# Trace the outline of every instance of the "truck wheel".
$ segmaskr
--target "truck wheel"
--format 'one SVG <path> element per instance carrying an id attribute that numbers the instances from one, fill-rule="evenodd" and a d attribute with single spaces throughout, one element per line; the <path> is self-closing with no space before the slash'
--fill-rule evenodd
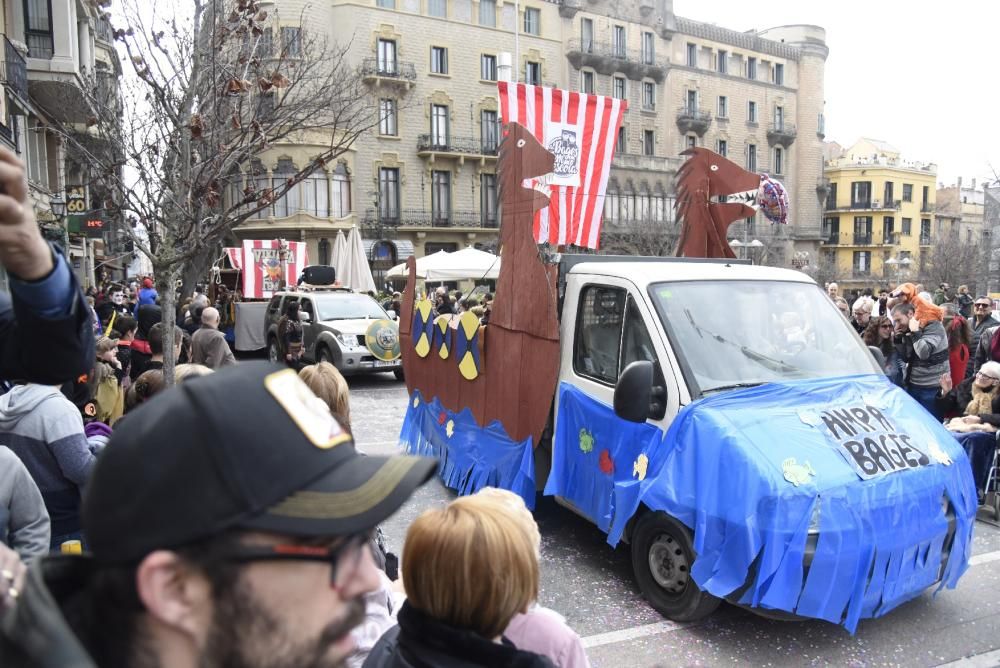
<path id="1" fill-rule="evenodd" d="M 397 369 L 393 371 L 393 373 L 396 379 L 400 381 L 405 381 L 405 377 L 404 370 L 402 369 Z"/>
<path id="2" fill-rule="evenodd" d="M 722 603 L 720 599 L 700 590 L 690 575 L 690 569 L 695 557 L 690 532 L 684 525 L 662 512 L 649 512 L 640 519 L 633 533 L 631 543 L 633 571 L 639 588 L 652 607 L 669 619 L 680 622 L 700 620 L 710 614 Z"/>
<path id="3" fill-rule="evenodd" d="M 322 346 L 318 348 L 317 357 L 317 363 L 325 362 L 333 364 L 333 359 L 331 354 L 329 350 L 326 346 Z"/>
<path id="4" fill-rule="evenodd" d="M 275 338 L 271 337 L 268 341 L 268 358 L 271 363 L 279 363 L 279 353 L 277 341 Z"/>

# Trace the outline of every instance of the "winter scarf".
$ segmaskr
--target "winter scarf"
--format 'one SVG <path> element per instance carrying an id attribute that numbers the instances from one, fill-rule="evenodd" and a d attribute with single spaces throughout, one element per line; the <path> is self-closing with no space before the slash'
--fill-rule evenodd
<path id="1" fill-rule="evenodd" d="M 980 388 L 974 382 L 971 387 L 973 397 L 965 409 L 965 415 L 980 415 L 993 413 L 993 401 L 1000 392 L 1000 386 L 995 387 L 988 391 Z"/>

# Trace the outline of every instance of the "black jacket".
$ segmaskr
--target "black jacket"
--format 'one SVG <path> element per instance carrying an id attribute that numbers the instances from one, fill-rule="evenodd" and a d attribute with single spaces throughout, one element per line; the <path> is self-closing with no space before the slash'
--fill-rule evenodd
<path id="1" fill-rule="evenodd" d="M 59 385 L 89 372 L 94 362 L 94 334 L 90 311 L 74 275 L 70 272 L 75 299 L 69 315 L 54 319 L 43 318 L 33 313 L 28 305 L 8 293 L 0 293 L 0 378 L 7 380 L 24 380 L 40 384 Z"/>
<path id="2" fill-rule="evenodd" d="M 0 618 L 0 666 L 7 668 L 96 668 L 96 664 L 87 653 L 67 622 L 58 599 L 80 588 L 90 567 L 87 559 L 74 555 L 51 555 L 36 561 L 28 570 L 24 588 L 16 606 Z"/>
<path id="3" fill-rule="evenodd" d="M 374 646 L 364 663 L 362 668 L 554 668 L 554 664 L 546 657 L 518 649 L 506 639 L 500 644 L 491 641 L 471 631 L 455 628 L 434 619 L 405 602 L 397 615 L 398 625 L 388 630 Z"/>
<path id="4" fill-rule="evenodd" d="M 973 377 L 962 382 L 945 395 L 938 393 L 937 402 L 938 411 L 942 414 L 953 414 L 964 415 L 966 408 L 973 398 L 972 391 Z M 992 414 L 979 414 L 982 421 L 1000 428 L 1000 394 L 992 400 Z"/>

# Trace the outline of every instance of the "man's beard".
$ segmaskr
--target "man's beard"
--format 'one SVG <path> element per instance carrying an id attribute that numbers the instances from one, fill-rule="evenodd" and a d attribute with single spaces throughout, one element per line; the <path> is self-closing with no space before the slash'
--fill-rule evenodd
<path id="1" fill-rule="evenodd" d="M 215 601 L 214 612 L 204 651 L 199 661 L 200 668 L 341 668 L 346 665 L 344 657 L 328 658 L 329 648 L 364 621 L 365 608 L 362 599 L 355 599 L 345 604 L 345 609 L 341 617 L 323 628 L 316 638 L 298 642 L 292 640 L 292 632 L 252 594 L 244 583 L 237 581 L 230 590 L 221 593 Z"/>

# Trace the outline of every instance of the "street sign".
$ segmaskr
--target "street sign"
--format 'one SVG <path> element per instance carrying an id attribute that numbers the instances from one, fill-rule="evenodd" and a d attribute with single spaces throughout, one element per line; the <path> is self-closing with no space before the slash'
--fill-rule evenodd
<path id="1" fill-rule="evenodd" d="M 70 215 L 77 214 L 84 214 L 88 209 L 85 186 L 79 185 L 68 185 L 65 192 L 66 206 L 66 213 Z"/>

